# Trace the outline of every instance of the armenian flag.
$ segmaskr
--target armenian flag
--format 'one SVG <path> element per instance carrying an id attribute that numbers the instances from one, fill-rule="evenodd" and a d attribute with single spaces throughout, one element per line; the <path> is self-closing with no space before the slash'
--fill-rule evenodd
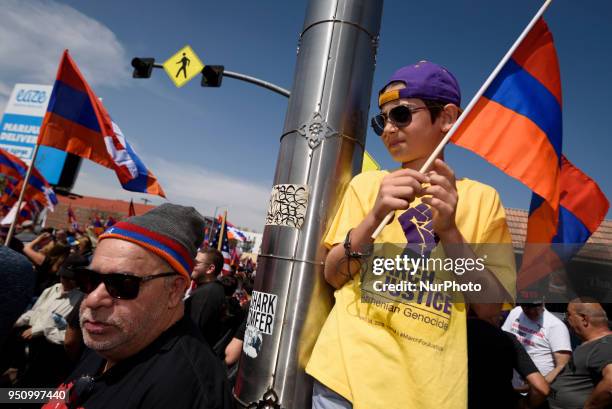
<path id="1" fill-rule="evenodd" d="M 123 188 L 130 191 L 148 193 L 166 197 L 156 178 L 147 168 L 127 141 L 120 129 L 112 120 L 106 109 L 91 89 L 66 49 L 62 57 L 46 113 L 41 126 L 38 144 L 56 148 L 90 160 L 115 171 Z"/>
<path id="2" fill-rule="evenodd" d="M 559 66 L 552 35 L 543 19 L 539 18 L 477 102 L 452 138 L 453 142 L 478 154 L 491 163 L 530 188 L 533 192 L 528 221 L 528 230 L 522 263 L 517 284 L 519 289 L 523 289 L 567 262 L 582 246 L 603 220 L 609 206 L 607 200 L 595 182 L 568 161 L 562 153 L 562 96 Z M 563 244 L 563 246 L 550 246 L 550 244 Z"/>
<path id="3" fill-rule="evenodd" d="M 559 66 L 552 36 L 544 20 L 540 18 L 533 27 L 452 137 L 452 142 L 476 153 L 512 177 L 516 178 L 549 203 L 554 212 L 558 211 L 560 195 L 559 179 L 562 149 L 562 99 Z"/>
<path id="4" fill-rule="evenodd" d="M 534 192 L 529 213 L 526 243 L 521 268 L 519 272 L 517 286 L 519 290 L 525 289 L 552 271 L 559 269 L 575 255 L 603 221 L 609 208 L 609 203 L 604 194 L 596 183 L 562 155 L 562 160 L 560 176 L 560 206 L 557 219 L 554 218 L 554 212 L 548 203 Z M 554 229 L 550 229 L 551 220 L 557 220 Z M 542 246 L 537 243 L 552 243 L 552 246 Z"/>

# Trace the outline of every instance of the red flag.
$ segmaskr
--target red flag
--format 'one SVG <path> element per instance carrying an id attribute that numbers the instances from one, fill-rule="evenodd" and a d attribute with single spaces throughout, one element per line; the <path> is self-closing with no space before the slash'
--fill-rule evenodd
<path id="1" fill-rule="evenodd" d="M 520 271 L 518 277 L 517 286 L 519 290 L 526 288 L 552 272 L 562 267 L 582 246 L 599 226 L 604 219 L 609 207 L 609 202 L 597 184 L 589 177 L 576 167 L 563 156 L 560 175 L 560 207 L 557 219 L 550 205 L 539 196 L 534 195 L 528 221 L 527 237 Z M 556 222 L 554 228 L 550 229 L 551 220 Z"/>
<path id="2" fill-rule="evenodd" d="M 552 36 L 544 20 L 540 18 L 531 29 L 488 87 L 453 136 L 453 142 L 478 154 L 491 163 L 529 187 L 533 191 L 528 225 L 527 242 L 518 281 L 519 290 L 552 271 L 576 253 L 601 222 L 608 208 L 607 200 L 595 182 L 572 165 L 562 154 L 562 98 L 559 66 Z M 562 254 L 555 254 L 560 249 L 564 249 Z M 551 247 L 551 243 L 564 245 Z"/>
<path id="3" fill-rule="evenodd" d="M 509 175 L 519 180 L 549 203 L 554 211 L 558 211 L 559 201 L 559 180 L 562 146 L 562 109 L 561 86 L 558 61 L 551 33 L 543 19 L 539 19 L 504 66 L 453 136 L 452 142 L 476 153 Z"/>

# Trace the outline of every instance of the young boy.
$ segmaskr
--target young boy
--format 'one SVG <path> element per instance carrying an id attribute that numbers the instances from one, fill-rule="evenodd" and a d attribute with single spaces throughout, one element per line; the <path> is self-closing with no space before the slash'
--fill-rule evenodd
<path id="1" fill-rule="evenodd" d="M 376 239 L 374 243 L 407 243 L 411 245 L 442 246 L 446 257 L 454 260 L 480 257 L 468 243 L 505 243 L 504 250 L 485 260 L 483 272 L 455 276 L 456 282 L 478 282 L 487 292 L 487 299 L 499 301 L 512 298 L 515 274 L 514 257 L 504 211 L 496 191 L 490 187 L 469 179 L 457 179 L 441 155 L 425 174 L 418 171 L 457 119 L 460 112 L 460 90 L 455 77 L 442 66 L 423 60 L 415 65 L 403 67 L 394 74 L 379 94 L 380 115 L 374 118 L 373 125 L 394 160 L 402 164 L 400 170 L 367 172 L 356 176 L 350 183 L 325 239 L 329 251 L 324 268 L 325 279 L 336 288 L 335 304 L 319 336 L 306 371 L 315 378 L 312 408 L 400 409 L 465 409 L 467 405 L 467 365 L 466 320 L 468 308 L 478 317 L 489 320 L 497 310 L 495 305 L 448 302 L 442 307 L 433 303 L 381 304 L 362 300 L 358 262 L 347 264 L 348 254 L 361 252 L 374 242 L 370 236 L 388 213 L 393 211 L 395 216 Z"/>

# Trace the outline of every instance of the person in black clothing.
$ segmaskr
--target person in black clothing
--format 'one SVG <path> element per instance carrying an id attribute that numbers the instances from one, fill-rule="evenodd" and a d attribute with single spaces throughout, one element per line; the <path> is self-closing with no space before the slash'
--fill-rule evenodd
<path id="1" fill-rule="evenodd" d="M 217 275 L 221 272 L 224 261 L 222 254 L 217 250 L 213 248 L 199 250 L 195 259 L 195 263 L 191 278 L 197 283 L 197 288 L 192 292 L 190 297 L 185 301 L 186 309 L 186 314 L 190 316 L 201 332 L 207 342 L 213 349 L 225 333 L 223 324 L 224 316 L 227 310 L 227 305 L 224 287 L 217 279 Z"/>
<path id="2" fill-rule="evenodd" d="M 511 334 L 503 331 L 492 323 L 473 317 L 467 320 L 468 358 L 468 409 L 475 409 L 514 409 L 518 407 L 536 408 L 544 402 L 549 392 L 548 384 L 540 373 L 520 342 Z M 514 391 L 512 384 L 513 368 L 526 380 L 530 390 L 526 398 L 522 398 L 520 394 Z"/>
<path id="3" fill-rule="evenodd" d="M 185 314 L 183 301 L 197 247 L 202 242 L 205 222 L 195 208 L 164 204 L 146 213 L 115 224 L 99 237 L 99 243 L 89 267 L 76 269 L 75 278 L 79 287 L 86 295 L 80 307 L 80 323 L 85 345 L 93 351 L 86 353 L 76 369 L 59 388 L 67 393 L 69 399 L 53 399 L 42 408 L 160 408 L 189 409 L 193 408 L 224 409 L 231 407 L 231 399 L 222 363 L 216 358 L 197 329 Z"/>
<path id="4" fill-rule="evenodd" d="M 103 357 L 91 350 L 86 350 L 83 358 L 75 371 L 59 389 L 67 391 L 69 402 L 51 402 L 43 408 L 90 408 L 210 408 L 231 408 L 231 399 L 226 383 L 221 381 L 225 375 L 219 363 L 208 349 L 203 353 L 203 341 L 189 317 L 184 316 L 149 345 L 134 355 L 104 370 L 107 362 Z"/>
<path id="5" fill-rule="evenodd" d="M 612 408 L 612 332 L 609 328 L 608 319 L 605 311 L 597 301 L 589 298 L 578 298 L 571 301 L 567 307 L 566 320 L 573 332 L 580 338 L 583 343 L 575 349 L 569 362 L 551 385 L 552 392 L 549 398 L 550 409 L 603 408 Z"/>
<path id="6" fill-rule="evenodd" d="M 246 312 L 241 306 L 237 297 L 238 281 L 237 277 L 233 276 L 222 276 L 219 280 L 224 287 L 227 307 L 223 322 L 224 326 L 229 332 L 231 336 L 229 336 L 225 345 L 227 345 L 238 329 L 242 322 L 246 317 Z"/>
<path id="7" fill-rule="evenodd" d="M 35 276 L 32 264 L 28 261 L 26 257 L 6 246 L 0 245 L 0 374 L 6 370 L 12 357 L 10 351 L 4 344 L 14 332 L 13 325 L 19 316 L 23 313 L 30 302 L 34 291 L 35 280 Z"/>

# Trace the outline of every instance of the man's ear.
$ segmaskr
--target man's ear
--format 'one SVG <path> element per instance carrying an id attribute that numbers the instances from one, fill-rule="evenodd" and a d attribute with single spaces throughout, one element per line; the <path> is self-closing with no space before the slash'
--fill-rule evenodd
<path id="1" fill-rule="evenodd" d="M 207 269 L 206 274 L 210 275 L 213 274 L 216 276 L 219 273 L 216 270 L 215 264 L 210 264 Z"/>
<path id="2" fill-rule="evenodd" d="M 451 128 L 458 118 L 460 114 L 459 107 L 454 104 L 446 104 L 440 113 L 438 120 L 442 121 L 441 122 L 441 128 L 444 133 L 447 133 Z"/>
<path id="3" fill-rule="evenodd" d="M 168 277 L 171 279 L 169 285 L 169 291 L 168 308 L 171 309 L 175 308 L 183 299 L 187 288 L 189 283 L 185 277 L 181 275 L 178 275 L 173 277 Z"/>

